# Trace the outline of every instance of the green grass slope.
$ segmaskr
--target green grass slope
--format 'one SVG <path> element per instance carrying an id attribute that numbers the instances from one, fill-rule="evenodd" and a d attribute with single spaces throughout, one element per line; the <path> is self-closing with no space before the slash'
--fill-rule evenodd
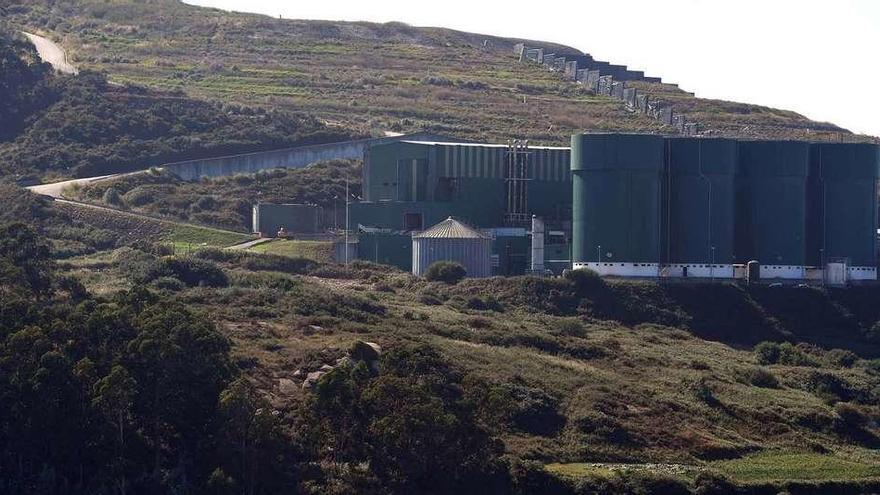
<path id="1" fill-rule="evenodd" d="M 416 28 L 397 23 L 381 24 L 285 20 L 188 6 L 173 0 L 156 0 L 152 2 L 79 0 L 71 2 L 17 2 L 8 8 L 10 21 L 58 38 L 71 50 L 74 61 L 82 67 L 106 71 L 115 83 L 134 83 L 164 90 L 183 90 L 194 96 L 305 111 L 326 121 L 365 131 L 406 131 L 424 129 L 476 140 L 500 141 L 517 136 L 544 143 L 566 143 L 572 133 L 585 130 L 630 131 L 666 131 L 658 121 L 626 112 L 617 100 L 594 96 L 538 67 L 519 64 L 512 53 L 513 40 L 436 28 Z M 795 113 L 749 105 L 698 99 L 668 86 L 644 84 L 641 89 L 661 95 L 716 134 L 786 138 L 837 139 L 843 130 L 829 124 L 813 122 Z M 556 52 L 572 49 L 543 43 Z"/>

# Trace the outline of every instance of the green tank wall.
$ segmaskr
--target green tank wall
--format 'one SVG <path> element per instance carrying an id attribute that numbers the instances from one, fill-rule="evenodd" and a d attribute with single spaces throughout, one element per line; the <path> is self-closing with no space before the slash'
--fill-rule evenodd
<path id="1" fill-rule="evenodd" d="M 804 142 L 782 141 L 741 141 L 738 145 L 738 159 L 741 176 L 738 185 L 735 258 L 738 263 L 754 259 L 765 265 L 805 265 L 807 260 L 807 181 L 809 165 L 809 144 Z"/>
<path id="2" fill-rule="evenodd" d="M 572 136 L 571 168 L 573 177 L 572 250 L 573 262 L 600 262 L 599 248 L 601 247 L 601 261 L 659 263 L 661 254 L 661 179 L 664 169 L 665 142 L 662 136 L 613 134 L 584 134 Z"/>
<path id="3" fill-rule="evenodd" d="M 809 256 L 816 265 L 830 259 L 847 258 L 851 266 L 876 266 L 876 231 L 878 223 L 877 182 L 880 175 L 880 146 L 861 143 L 823 143 L 811 145 L 810 161 L 811 183 L 815 189 L 816 205 L 810 210 L 813 214 L 809 225 L 811 230 Z"/>
<path id="4" fill-rule="evenodd" d="M 734 261 L 735 198 L 737 165 L 737 144 L 735 140 L 723 139 L 676 138 L 667 140 L 667 173 L 664 184 L 665 214 L 662 220 L 664 224 L 664 263 L 711 263 L 728 264 Z"/>

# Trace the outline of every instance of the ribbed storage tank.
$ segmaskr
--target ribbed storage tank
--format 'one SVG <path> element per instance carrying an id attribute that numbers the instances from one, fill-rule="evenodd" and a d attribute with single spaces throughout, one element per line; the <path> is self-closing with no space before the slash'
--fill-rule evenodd
<path id="1" fill-rule="evenodd" d="M 818 242 L 818 253 L 810 253 L 818 259 L 818 264 L 836 259 L 847 258 L 849 267 L 865 267 L 876 268 L 876 230 L 878 226 L 877 183 L 880 174 L 880 146 L 864 143 L 819 143 L 811 145 L 811 171 L 816 177 L 817 201 L 817 220 L 810 225 L 818 232 L 813 236 Z M 876 278 L 876 270 L 872 270 L 873 278 Z"/>
<path id="2" fill-rule="evenodd" d="M 667 172 L 664 187 L 667 204 L 664 217 L 665 232 L 664 261 L 672 265 L 671 269 L 682 268 L 676 265 L 688 265 L 690 275 L 698 275 L 705 271 L 705 275 L 724 276 L 719 272 L 705 270 L 706 264 L 731 265 L 734 261 L 735 198 L 737 166 L 737 141 L 725 139 L 675 138 L 667 140 Z"/>
<path id="3" fill-rule="evenodd" d="M 431 264 L 438 261 L 450 261 L 459 263 L 465 267 L 468 277 L 476 278 L 487 277 L 491 275 L 491 245 L 492 241 L 490 237 L 450 217 L 428 229 L 412 236 L 412 274 L 422 276 Z"/>
<path id="4" fill-rule="evenodd" d="M 664 140 L 661 136 L 624 134 L 582 134 L 572 136 L 571 166 L 573 178 L 573 202 L 572 259 L 574 268 L 591 268 L 604 275 L 656 276 L 661 256 L 661 180 L 664 168 Z"/>
<path id="5" fill-rule="evenodd" d="M 743 262 L 753 259 L 761 263 L 761 278 L 800 278 L 804 275 L 801 267 L 806 264 L 807 208 L 807 181 L 809 165 L 809 144 L 804 142 L 784 141 L 740 141 L 739 146 L 739 165 L 741 178 L 738 202 L 736 254 L 737 261 Z"/>

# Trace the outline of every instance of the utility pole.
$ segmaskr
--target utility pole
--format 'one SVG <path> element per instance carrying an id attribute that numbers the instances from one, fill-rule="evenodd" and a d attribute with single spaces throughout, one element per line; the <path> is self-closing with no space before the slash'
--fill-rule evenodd
<path id="1" fill-rule="evenodd" d="M 349 179 L 346 175 L 346 193 L 345 214 L 346 218 L 345 223 L 345 233 L 344 238 L 345 246 L 344 250 L 345 262 L 346 267 L 349 263 L 349 238 L 348 234 L 349 228 L 349 197 L 350 199 L 349 190 Z"/>

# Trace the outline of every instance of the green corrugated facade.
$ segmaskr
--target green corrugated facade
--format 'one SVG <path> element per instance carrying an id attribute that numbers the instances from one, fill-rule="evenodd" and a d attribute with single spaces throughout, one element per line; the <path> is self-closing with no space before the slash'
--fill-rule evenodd
<path id="1" fill-rule="evenodd" d="M 506 210 L 508 147 L 503 145 L 418 142 L 395 142 L 369 148 L 363 172 L 364 200 L 372 203 L 385 201 L 444 203 L 464 203 L 463 208 L 448 206 L 450 214 L 454 211 L 462 212 L 471 224 L 481 227 L 493 227 L 503 224 Z M 568 148 L 556 147 L 530 147 L 528 182 L 527 181 L 529 213 L 541 216 L 549 221 L 555 220 L 566 221 L 570 218 L 571 202 L 571 189 L 570 152 Z"/>

